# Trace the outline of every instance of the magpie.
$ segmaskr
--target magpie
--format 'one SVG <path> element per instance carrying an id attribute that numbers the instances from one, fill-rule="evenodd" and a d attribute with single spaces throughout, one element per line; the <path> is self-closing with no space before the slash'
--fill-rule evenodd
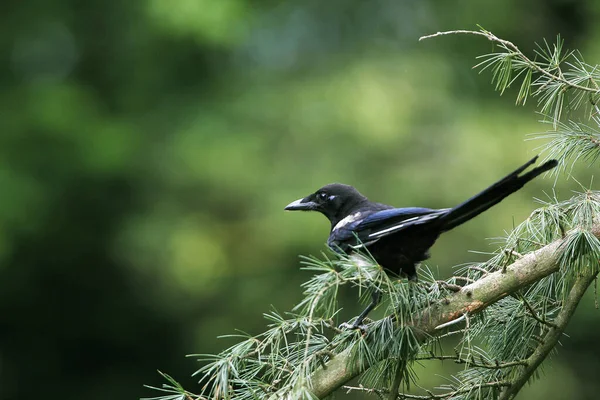
<path id="1" fill-rule="evenodd" d="M 365 248 L 387 273 L 398 276 L 405 276 L 411 281 L 417 281 L 416 265 L 429 257 L 429 250 L 440 235 L 468 221 L 501 201 L 506 197 L 522 188 L 525 184 L 539 175 L 557 166 L 557 160 L 550 160 L 526 173 L 522 173 L 537 160 L 537 156 L 489 187 L 467 200 L 452 208 L 436 209 L 417 207 L 397 208 L 384 204 L 372 202 L 352 186 L 336 183 L 325 185 L 314 193 L 288 204 L 284 210 L 317 211 L 326 216 L 332 224 L 327 244 L 334 251 L 348 254 Z M 360 327 L 365 317 L 379 303 L 380 295 L 377 291 L 373 295 L 373 301 L 352 325 L 343 324 L 355 329 Z"/>

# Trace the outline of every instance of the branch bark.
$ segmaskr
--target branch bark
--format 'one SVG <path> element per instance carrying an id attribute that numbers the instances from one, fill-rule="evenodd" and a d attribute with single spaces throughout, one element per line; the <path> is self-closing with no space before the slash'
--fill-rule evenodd
<path id="1" fill-rule="evenodd" d="M 464 287 L 460 291 L 448 296 L 445 302 L 432 305 L 426 309 L 414 318 L 414 325 L 417 332 L 421 332 L 419 339 L 424 341 L 433 336 L 439 336 L 444 330 L 435 330 L 438 326 L 457 319 L 466 314 L 475 314 L 501 299 L 559 270 L 559 254 L 565 239 L 561 239 L 549 244 L 538 250 L 523 256 L 505 269 L 505 271 L 497 271 L 489 274 L 475 282 Z M 346 350 L 333 358 L 323 367 L 314 372 L 311 378 L 312 392 L 319 399 L 325 398 L 346 383 L 366 370 L 370 366 L 363 362 L 361 368 L 356 364 L 352 364 L 350 350 Z M 595 225 L 592 230 L 595 236 L 600 237 L 600 225 Z"/>

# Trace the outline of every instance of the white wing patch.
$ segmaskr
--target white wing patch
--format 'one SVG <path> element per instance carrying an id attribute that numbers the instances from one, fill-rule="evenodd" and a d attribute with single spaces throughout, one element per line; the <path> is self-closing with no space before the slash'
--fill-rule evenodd
<path id="1" fill-rule="evenodd" d="M 408 224 L 409 225 L 413 222 L 419 220 L 424 222 L 425 221 L 437 218 L 449 211 L 451 209 L 441 209 L 436 212 L 429 214 L 422 215 L 410 218 L 402 221 L 398 224 L 369 234 L 368 239 L 378 239 L 382 236 L 400 230 Z"/>
<path id="2" fill-rule="evenodd" d="M 335 231 L 343 227 L 348 224 L 352 223 L 358 220 L 361 216 L 361 212 L 357 212 L 355 213 L 350 215 L 346 217 L 340 221 L 336 224 L 332 231 Z"/>
<path id="3" fill-rule="evenodd" d="M 421 216 L 417 216 L 402 221 L 402 223 L 390 227 L 379 231 L 374 232 L 370 234 L 369 234 L 368 238 L 374 238 L 401 229 L 409 222 L 417 220 L 421 218 Z"/>

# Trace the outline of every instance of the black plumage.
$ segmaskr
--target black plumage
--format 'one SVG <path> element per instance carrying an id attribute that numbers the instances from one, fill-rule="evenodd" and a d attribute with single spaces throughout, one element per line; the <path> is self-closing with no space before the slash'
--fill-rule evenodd
<path id="1" fill-rule="evenodd" d="M 412 280 L 416 279 L 416 264 L 428 258 L 430 248 L 441 234 L 473 218 L 498 203 L 506 197 L 523 187 L 526 183 L 557 165 L 557 160 L 550 160 L 528 172 L 523 173 L 529 166 L 535 163 L 537 156 L 533 159 L 481 192 L 453 208 L 435 209 L 417 207 L 397 208 L 387 205 L 370 201 L 352 186 L 336 183 L 327 185 L 306 197 L 293 202 L 286 206 L 285 210 L 317 211 L 325 215 L 331 223 L 331 227 L 328 244 L 332 249 L 348 254 L 365 246 L 375 260 L 389 273 L 406 276 Z"/>

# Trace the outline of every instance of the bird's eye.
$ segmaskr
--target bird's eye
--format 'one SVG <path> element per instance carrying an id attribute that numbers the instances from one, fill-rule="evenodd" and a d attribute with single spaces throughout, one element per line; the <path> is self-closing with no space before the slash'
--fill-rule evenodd
<path id="1" fill-rule="evenodd" d="M 327 194 L 323 192 L 321 192 L 317 194 L 317 197 L 321 200 L 326 200 L 327 198 Z"/>

